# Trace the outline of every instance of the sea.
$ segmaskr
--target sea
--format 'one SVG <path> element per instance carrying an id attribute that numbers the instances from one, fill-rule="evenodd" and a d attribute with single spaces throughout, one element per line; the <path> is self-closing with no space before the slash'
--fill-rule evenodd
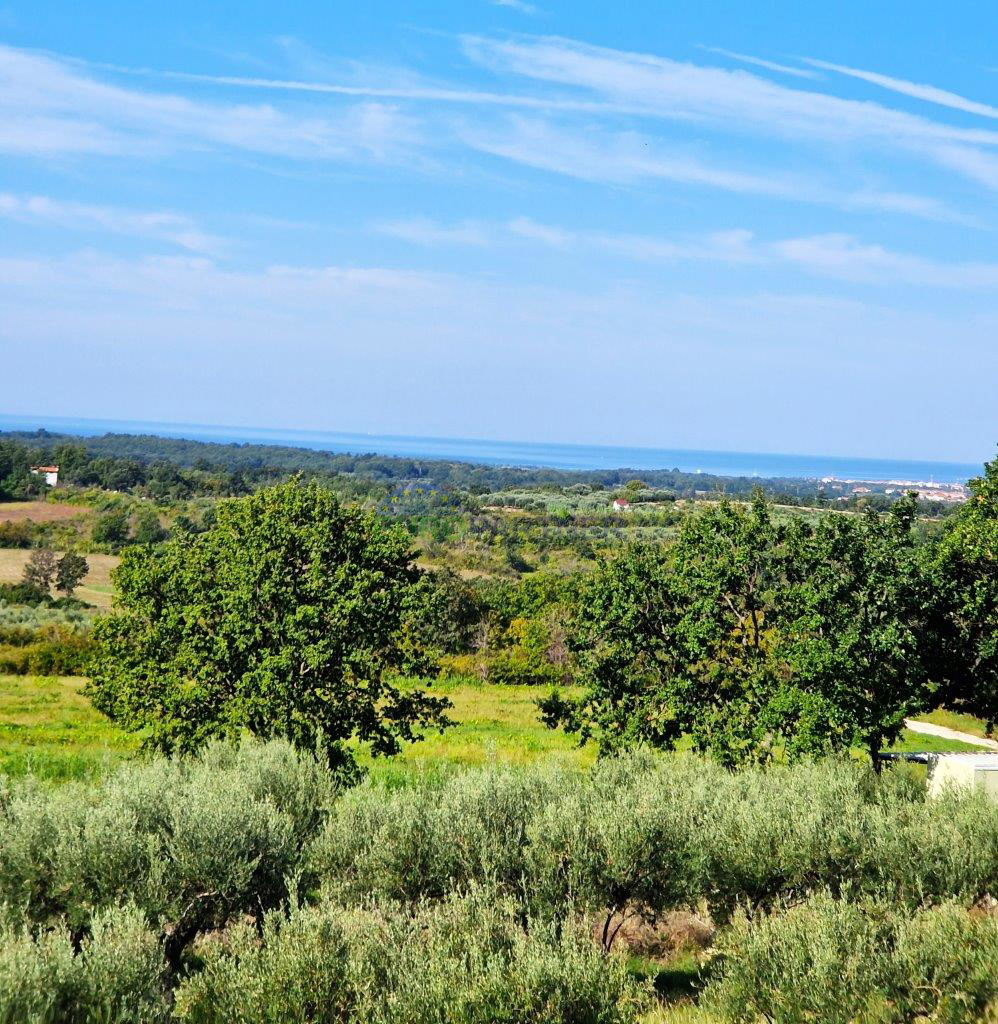
<path id="1" fill-rule="evenodd" d="M 980 464 L 839 456 L 722 451 L 625 446 L 573 444 L 299 430 L 0 414 L 0 431 L 32 431 L 40 429 L 84 437 L 108 433 L 141 434 L 215 442 L 283 445 L 338 453 L 361 454 L 370 453 L 426 459 L 440 459 L 501 466 L 571 470 L 626 469 L 642 470 L 669 469 L 725 476 L 816 479 L 831 478 L 842 480 L 962 483 L 982 472 Z"/>

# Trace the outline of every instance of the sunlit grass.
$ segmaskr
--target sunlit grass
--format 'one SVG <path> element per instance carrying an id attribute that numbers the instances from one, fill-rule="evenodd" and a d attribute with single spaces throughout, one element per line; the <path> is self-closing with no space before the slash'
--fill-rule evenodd
<path id="1" fill-rule="evenodd" d="M 465 680 L 433 683 L 430 692 L 448 697 L 454 705 L 448 716 L 456 723 L 442 733 L 431 732 L 421 741 L 409 744 L 397 758 L 373 760 L 363 753 L 360 760 L 378 780 L 400 783 L 491 761 L 509 764 L 525 764 L 541 761 L 582 769 L 593 763 L 597 752 L 593 743 L 580 748 L 573 737 L 545 727 L 539 720 L 535 701 L 546 691 L 544 687 L 491 685 Z M 14 776 L 32 772 L 47 779 L 60 780 L 89 777 L 137 751 L 137 738 L 120 730 L 94 709 L 81 691 L 84 680 L 71 677 L 0 676 L 0 771 Z M 965 744 L 907 732 L 894 751 L 919 751 L 974 750 Z"/>
<path id="2" fill-rule="evenodd" d="M 134 752 L 138 745 L 136 739 L 116 727 L 92 707 L 88 699 L 80 692 L 84 680 L 73 677 L 40 677 L 0 675 L 0 771 L 10 775 L 34 774 L 41 778 L 57 781 L 90 777 Z"/>
<path id="3" fill-rule="evenodd" d="M 983 720 L 967 714 L 944 710 L 938 710 L 919 717 L 919 720 L 931 723 L 980 737 L 987 737 L 986 724 Z"/>

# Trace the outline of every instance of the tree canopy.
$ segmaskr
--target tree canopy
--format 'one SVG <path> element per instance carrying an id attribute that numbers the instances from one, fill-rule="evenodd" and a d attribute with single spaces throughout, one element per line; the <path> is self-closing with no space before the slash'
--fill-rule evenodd
<path id="1" fill-rule="evenodd" d="M 799 519 L 781 521 L 759 496 L 748 508 L 720 501 L 687 518 L 673 547 L 632 547 L 602 565 L 585 586 L 570 634 L 586 689 L 580 698 L 568 699 L 556 691 L 540 703 L 547 722 L 598 740 L 602 751 L 615 751 L 638 742 L 668 748 L 686 734 L 699 749 L 730 765 L 780 756 L 795 758 L 861 746 L 874 753 L 901 734 L 905 717 L 928 708 L 942 692 L 931 684 L 936 618 L 930 569 L 916 533 L 914 498 L 899 502 L 883 517 L 872 511 L 858 517 L 829 514 L 813 525 Z"/>
<path id="2" fill-rule="evenodd" d="M 407 598 L 419 578 L 405 532 L 358 510 L 343 507 L 331 493 L 295 480 L 247 497 L 219 502 L 215 523 L 199 536 L 183 532 L 161 546 L 128 548 L 115 575 L 116 611 L 94 627 L 99 650 L 89 688 L 95 706 L 124 727 L 143 732 L 146 745 L 165 751 L 191 751 L 214 737 L 248 732 L 264 738 L 283 737 L 307 749 L 321 748 L 332 763 L 354 765 L 349 740 L 367 742 L 374 754 L 393 754 L 422 727 L 442 727 L 447 701 L 393 683 L 391 673 L 409 656 L 399 637 Z"/>

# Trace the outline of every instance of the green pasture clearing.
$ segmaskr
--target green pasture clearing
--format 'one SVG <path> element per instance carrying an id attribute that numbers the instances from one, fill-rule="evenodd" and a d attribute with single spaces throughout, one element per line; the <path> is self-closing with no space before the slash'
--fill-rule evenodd
<path id="1" fill-rule="evenodd" d="M 47 780 L 60 781 L 90 776 L 133 752 L 137 746 L 136 739 L 118 729 L 92 707 L 80 691 L 85 680 L 73 677 L 36 677 L 0 675 L 0 771 L 13 775 L 32 773 Z"/>
<path id="2" fill-rule="evenodd" d="M 455 706 L 449 714 L 456 724 L 443 733 L 429 733 L 423 741 L 407 745 L 402 754 L 390 760 L 363 759 L 377 778 L 402 781 L 425 774 L 493 760 L 517 765 L 543 760 L 583 768 L 592 763 L 597 753 L 591 743 L 580 749 L 574 739 L 539 723 L 534 702 L 543 691 L 537 687 L 478 684 L 467 680 L 434 683 L 432 692 L 449 697 Z M 32 772 L 46 779 L 59 780 L 88 777 L 136 751 L 137 739 L 117 728 L 93 709 L 81 690 L 85 680 L 71 677 L 0 676 L 0 772 L 16 775 Z M 895 750 L 974 750 L 965 744 L 907 732 Z"/>
<path id="3" fill-rule="evenodd" d="M 997 738 L 988 734 L 985 722 L 971 715 L 941 709 L 919 717 L 921 720 L 983 738 Z"/>

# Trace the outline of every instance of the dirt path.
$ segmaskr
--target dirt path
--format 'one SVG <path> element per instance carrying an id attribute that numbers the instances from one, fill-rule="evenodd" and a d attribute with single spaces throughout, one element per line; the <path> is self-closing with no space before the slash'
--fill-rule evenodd
<path id="1" fill-rule="evenodd" d="M 957 741 L 991 750 L 998 751 L 998 741 L 988 739 L 959 731 L 946 727 L 929 723 L 912 720 L 905 720 L 905 727 L 913 732 L 929 735 L 944 739 Z"/>

